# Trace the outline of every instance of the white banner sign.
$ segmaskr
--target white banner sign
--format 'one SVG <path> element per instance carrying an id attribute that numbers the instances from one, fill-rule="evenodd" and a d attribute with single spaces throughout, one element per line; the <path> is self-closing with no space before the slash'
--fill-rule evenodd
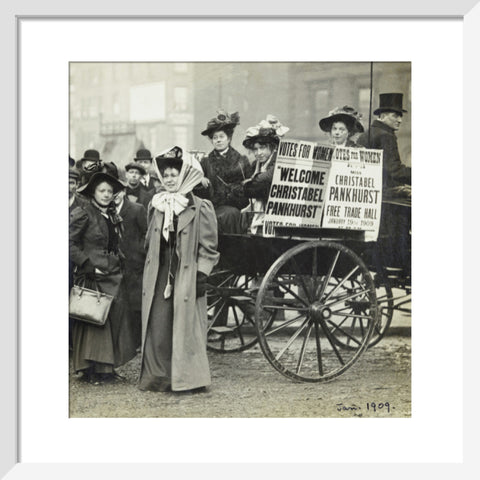
<path id="1" fill-rule="evenodd" d="M 334 149 L 326 146 L 320 146 L 312 142 L 293 140 L 282 140 L 279 146 L 269 198 L 266 205 L 264 227 L 264 236 L 273 236 L 276 226 L 316 228 L 320 227 L 330 164 Z"/>
<path id="2" fill-rule="evenodd" d="M 332 157 L 330 171 L 325 199 L 324 214 L 322 228 L 333 228 L 361 230 L 365 231 L 365 240 L 376 240 L 380 223 L 382 194 L 382 174 L 383 150 L 378 150 L 358 148 L 336 147 Z"/>

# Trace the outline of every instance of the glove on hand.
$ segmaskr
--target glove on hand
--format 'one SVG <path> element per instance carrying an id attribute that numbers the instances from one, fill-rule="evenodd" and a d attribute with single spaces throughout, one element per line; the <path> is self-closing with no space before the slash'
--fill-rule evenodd
<path id="1" fill-rule="evenodd" d="M 207 288 L 207 275 L 199 271 L 197 272 L 196 283 L 196 298 L 200 297 L 205 295 Z"/>

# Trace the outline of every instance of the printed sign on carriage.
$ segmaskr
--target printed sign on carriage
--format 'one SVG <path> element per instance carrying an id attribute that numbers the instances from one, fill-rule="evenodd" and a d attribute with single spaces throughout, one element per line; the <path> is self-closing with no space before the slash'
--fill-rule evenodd
<path id="1" fill-rule="evenodd" d="M 271 189 L 265 212 L 264 236 L 274 236 L 274 231 L 273 227 L 278 226 L 316 228 L 320 226 L 327 184 L 328 173 L 330 168 L 330 158 L 333 152 L 330 148 L 317 145 L 311 142 L 283 139 L 279 145 Z"/>
<path id="2" fill-rule="evenodd" d="M 320 145 L 311 142 L 289 139 L 285 139 L 280 142 L 269 198 L 266 205 L 264 231 L 264 236 L 275 236 L 275 227 L 330 228 L 364 230 L 366 240 L 373 240 L 377 238 L 381 212 L 382 170 L 383 152 L 378 150 Z"/>
<path id="3" fill-rule="evenodd" d="M 331 228 L 361 230 L 365 232 L 365 241 L 373 241 L 377 239 L 380 222 L 382 198 L 382 176 L 383 154 L 382 150 L 359 148 L 336 147 L 333 153 L 326 194 L 322 224 L 322 228 Z"/>

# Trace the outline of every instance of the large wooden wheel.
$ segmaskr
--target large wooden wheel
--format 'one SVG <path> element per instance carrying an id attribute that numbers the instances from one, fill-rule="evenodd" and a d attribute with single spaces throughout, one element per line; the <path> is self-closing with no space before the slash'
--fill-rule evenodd
<path id="1" fill-rule="evenodd" d="M 207 292 L 207 309 L 208 315 L 207 348 L 218 353 L 240 352 L 253 346 L 258 341 L 255 328 L 254 315 L 254 293 L 259 289 L 254 275 L 239 275 L 227 270 L 213 271 L 209 279 L 210 288 Z"/>
<path id="2" fill-rule="evenodd" d="M 312 241 L 295 246 L 280 256 L 272 265 L 263 279 L 256 299 L 255 312 L 257 333 L 263 353 L 274 368 L 287 377 L 301 381 L 314 382 L 328 381 L 340 375 L 353 365 L 368 345 L 377 322 L 377 304 L 375 287 L 371 274 L 362 259 L 346 246 L 331 241 Z"/>

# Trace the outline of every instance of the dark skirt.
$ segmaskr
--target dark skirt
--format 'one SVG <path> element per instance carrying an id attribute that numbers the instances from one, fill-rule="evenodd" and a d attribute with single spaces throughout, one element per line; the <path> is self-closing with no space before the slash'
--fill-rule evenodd
<path id="1" fill-rule="evenodd" d="M 218 233 L 226 233 L 237 234 L 246 233 L 246 229 L 242 217 L 241 211 L 237 208 L 232 206 L 223 205 L 215 208 L 215 212 L 217 217 L 218 227 Z"/>
<path id="2" fill-rule="evenodd" d="M 134 357 L 138 346 L 135 340 L 134 327 L 126 295 L 126 291 L 121 273 L 103 276 L 97 276 L 97 285 L 101 291 L 115 296 L 105 325 L 101 327 L 95 326 L 79 321 L 75 322 L 73 332 L 73 367 L 75 372 L 88 369 L 96 373 L 113 373 L 113 368 L 122 365 Z M 87 288 L 93 288 L 92 284 L 86 283 Z"/>
<path id="3" fill-rule="evenodd" d="M 150 314 L 143 349 L 143 357 L 138 388 L 142 390 L 159 391 L 171 390 L 172 360 L 173 324 L 173 302 L 174 294 L 173 289 L 170 297 L 166 299 L 164 294 L 167 284 L 170 258 L 172 254 L 170 271 L 175 272 L 178 260 L 175 251 L 171 252 L 169 248 L 163 248 L 164 256 L 161 260 L 158 273 L 153 300 L 150 312 L 156 312 Z M 175 282 L 171 278 L 171 285 Z"/>

